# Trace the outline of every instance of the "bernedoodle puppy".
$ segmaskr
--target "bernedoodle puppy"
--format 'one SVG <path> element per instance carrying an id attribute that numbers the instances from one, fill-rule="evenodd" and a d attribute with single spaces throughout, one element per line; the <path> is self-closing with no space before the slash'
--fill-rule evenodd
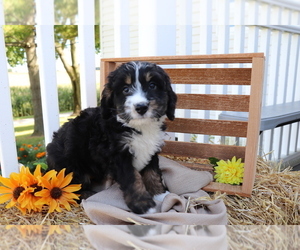
<path id="1" fill-rule="evenodd" d="M 123 193 L 126 204 L 135 213 L 145 213 L 156 205 L 152 196 L 165 192 L 159 167 L 158 155 L 164 143 L 165 119 L 174 120 L 174 115 L 177 97 L 172 89 L 170 79 L 164 70 L 155 64 L 144 62 L 130 62 L 123 64 L 108 75 L 108 82 L 103 90 L 100 107 L 88 108 L 82 111 L 79 116 L 63 125 L 53 136 L 53 141 L 47 145 L 47 161 L 49 168 L 59 170 L 66 167 L 66 173 L 74 172 L 73 183 L 82 183 L 82 196 L 92 189 L 92 185 L 103 182 L 109 176 L 118 183 Z"/>

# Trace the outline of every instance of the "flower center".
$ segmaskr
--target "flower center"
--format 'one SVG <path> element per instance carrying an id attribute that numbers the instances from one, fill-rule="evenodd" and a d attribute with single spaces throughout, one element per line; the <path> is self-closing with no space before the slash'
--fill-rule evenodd
<path id="1" fill-rule="evenodd" d="M 42 187 L 37 185 L 38 184 L 34 184 L 29 187 L 35 188 L 34 191 L 35 192 L 32 192 L 33 195 L 37 192 L 41 191 L 43 188 Z"/>
<path id="2" fill-rule="evenodd" d="M 13 195 L 14 199 L 18 199 L 20 195 L 25 189 L 24 187 L 18 186 L 20 187 L 16 187 L 13 191 Z"/>
<path id="3" fill-rule="evenodd" d="M 62 193 L 62 190 L 58 187 L 53 187 L 51 191 L 50 190 L 50 194 L 53 199 L 57 199 L 61 197 Z"/>

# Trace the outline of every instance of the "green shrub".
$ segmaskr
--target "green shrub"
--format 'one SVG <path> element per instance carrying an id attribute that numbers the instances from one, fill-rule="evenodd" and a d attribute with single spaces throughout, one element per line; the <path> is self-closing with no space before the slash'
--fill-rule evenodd
<path id="1" fill-rule="evenodd" d="M 15 117 L 29 116 L 33 114 L 33 112 L 31 100 L 31 92 L 29 87 L 11 87 L 11 99 L 12 103 L 13 115 Z"/>
<path id="2" fill-rule="evenodd" d="M 71 87 L 65 86 L 59 86 L 58 89 L 59 108 L 60 113 L 61 112 L 68 111 L 72 111 L 74 106 L 73 99 L 73 91 Z"/>
<path id="3" fill-rule="evenodd" d="M 29 86 L 23 87 L 25 86 L 19 87 L 15 86 L 10 88 L 11 94 L 12 107 L 13 111 L 13 116 L 15 117 L 32 116 L 33 114 L 33 109 L 31 100 L 32 98 L 31 92 Z M 74 106 L 73 101 L 73 91 L 71 87 L 69 86 L 58 86 L 59 111 L 62 112 L 68 111 L 72 111 Z"/>
<path id="4" fill-rule="evenodd" d="M 31 92 L 29 86 L 25 86 L 19 87 L 15 86 L 10 88 L 13 113 L 13 117 L 33 116 L 33 109 L 31 100 L 32 98 Z M 72 111 L 74 106 L 73 99 L 73 90 L 71 86 L 58 86 L 59 111 L 61 112 Z M 100 91 L 98 87 L 97 92 L 97 105 L 101 104 L 100 103 Z"/>

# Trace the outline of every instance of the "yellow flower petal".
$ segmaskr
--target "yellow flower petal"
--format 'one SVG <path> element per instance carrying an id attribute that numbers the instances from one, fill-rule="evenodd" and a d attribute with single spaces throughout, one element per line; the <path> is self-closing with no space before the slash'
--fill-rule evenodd
<path id="1" fill-rule="evenodd" d="M 75 192 L 81 189 L 81 184 L 73 184 L 68 186 L 67 186 L 62 189 L 64 192 Z"/>
<path id="2" fill-rule="evenodd" d="M 12 194 L 3 194 L 5 195 L 1 195 L 0 198 L 0 204 L 4 203 L 11 199 L 12 199 Z"/>
<path id="3" fill-rule="evenodd" d="M 55 212 L 53 211 L 56 210 L 58 206 L 58 204 L 56 200 L 55 199 L 51 199 L 50 201 L 49 208 L 49 213 Z"/>
<path id="4" fill-rule="evenodd" d="M 1 176 L 0 177 L 0 182 L 5 186 L 9 188 L 14 188 L 15 186 L 11 181 L 9 178 L 5 178 Z"/>
<path id="5" fill-rule="evenodd" d="M 16 206 L 22 213 L 24 216 L 26 213 L 27 209 L 26 208 L 22 208 L 18 206 Z"/>
<path id="6" fill-rule="evenodd" d="M 8 194 L 8 193 L 12 194 L 12 189 L 11 189 L 7 187 L 1 186 L 0 189 L 0 194 Z"/>
<path id="7" fill-rule="evenodd" d="M 65 174 L 65 168 L 63 169 L 57 174 L 57 178 L 53 178 L 52 181 L 53 186 L 57 187 L 61 187 L 61 183 L 63 182 Z"/>
<path id="8" fill-rule="evenodd" d="M 35 201 L 34 205 L 37 207 L 45 205 L 49 205 L 50 201 L 50 199 L 46 198 L 40 198 L 36 201 Z"/>
<path id="9" fill-rule="evenodd" d="M 56 177 L 57 171 L 53 170 L 49 170 L 51 171 L 46 172 L 43 176 L 44 179 L 48 180 L 54 177 L 55 175 Z"/>
<path id="10" fill-rule="evenodd" d="M 67 199 L 69 200 L 78 199 L 80 198 L 78 196 L 80 195 L 72 193 L 67 193 L 63 192 L 62 196 Z"/>
<path id="11" fill-rule="evenodd" d="M 44 189 L 35 193 L 35 196 L 40 197 L 46 197 L 50 196 L 50 191 L 48 189 Z"/>
<path id="12" fill-rule="evenodd" d="M 59 186 L 59 187 L 63 188 L 67 186 L 69 184 L 70 184 L 71 181 L 73 177 L 73 173 L 72 172 L 68 174 L 62 181 Z"/>
<path id="13" fill-rule="evenodd" d="M 11 199 L 10 201 L 6 206 L 6 208 L 10 208 L 16 205 L 16 200 L 15 199 Z"/>
<path id="14" fill-rule="evenodd" d="M 41 173 L 41 166 L 39 163 L 36 167 L 35 172 L 34 170 L 34 175 L 35 177 L 43 175 Z"/>
<path id="15" fill-rule="evenodd" d="M 59 202 L 63 207 L 69 211 L 71 210 L 71 209 L 70 205 L 68 201 L 62 198 L 59 200 Z"/>
<path id="16" fill-rule="evenodd" d="M 44 176 L 42 177 L 37 177 L 38 179 L 38 185 L 39 185 L 48 189 L 51 190 L 52 186 L 49 181 L 48 179 L 44 178 Z"/>

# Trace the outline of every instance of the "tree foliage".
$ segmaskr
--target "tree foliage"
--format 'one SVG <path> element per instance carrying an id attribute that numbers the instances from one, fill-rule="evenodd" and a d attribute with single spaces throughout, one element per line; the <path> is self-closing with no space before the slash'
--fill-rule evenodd
<path id="1" fill-rule="evenodd" d="M 77 54 L 76 50 L 77 46 L 78 28 L 76 24 L 77 16 L 78 13 L 77 0 L 54 0 L 55 16 L 55 24 L 54 29 L 55 35 L 56 57 L 61 60 L 67 73 L 69 75 L 73 90 L 74 113 L 78 113 L 81 108 L 80 99 L 80 88 L 79 65 L 77 58 Z M 30 48 L 35 47 L 35 0 L 19 1 L 4 0 L 5 18 L 7 25 L 5 27 L 5 39 L 7 47 L 7 51 L 8 63 L 13 67 L 17 65 L 21 65 L 28 61 L 26 58 L 26 51 Z M 100 52 L 100 45 L 99 24 L 95 28 L 95 42 L 96 46 L 95 50 L 96 54 Z M 95 14 L 97 24 L 99 21 L 99 16 L 97 10 Z M 99 0 L 95 0 L 96 5 L 96 9 L 99 10 Z M 34 89 L 39 91 L 39 87 Z"/>
<path id="2" fill-rule="evenodd" d="M 9 65 L 13 67 L 26 63 L 26 57 L 25 48 L 32 45 L 28 45 L 27 38 L 33 35 L 35 31 L 34 27 L 35 5 L 34 0 L 18 1 L 4 0 L 4 9 L 5 19 L 6 25 L 4 26 L 6 49 L 7 47 L 7 56 Z"/>
<path id="3" fill-rule="evenodd" d="M 11 0 L 5 0 L 3 1 L 4 5 L 4 10 L 5 20 L 6 24 L 11 25 L 34 25 L 34 21 L 33 17 L 35 13 L 35 4 L 34 0 L 19 1 Z"/>
<path id="4" fill-rule="evenodd" d="M 6 45 L 7 51 L 6 55 L 7 53 L 8 62 L 11 67 L 14 67 L 18 65 L 22 65 L 27 62 L 26 61 L 26 57 L 25 48 L 29 46 L 32 46 L 27 43 L 27 38 L 33 34 L 34 32 L 34 26 L 30 25 L 6 25 L 4 26 L 5 38 Z"/>

